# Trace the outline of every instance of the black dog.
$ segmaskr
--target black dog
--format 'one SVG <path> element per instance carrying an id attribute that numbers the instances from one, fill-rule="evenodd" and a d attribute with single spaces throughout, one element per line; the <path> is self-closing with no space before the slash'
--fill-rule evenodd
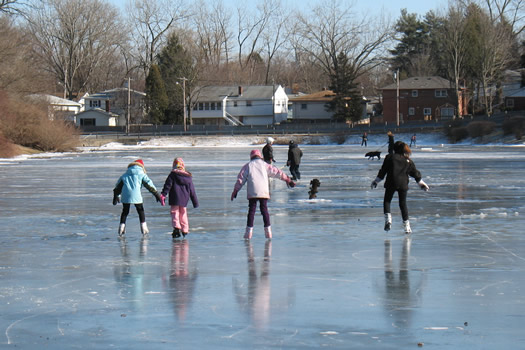
<path id="1" fill-rule="evenodd" d="M 373 157 L 377 157 L 379 161 L 381 159 L 380 155 L 381 153 L 380 151 L 376 151 L 374 152 L 369 152 L 365 154 L 365 157 L 368 157 L 369 160 L 375 158 Z"/>
<path id="2" fill-rule="evenodd" d="M 316 195 L 318 192 L 318 187 L 319 187 L 321 183 L 320 182 L 317 178 L 314 178 L 310 183 L 310 191 L 308 192 L 309 194 L 309 199 L 313 199 L 318 197 Z"/>

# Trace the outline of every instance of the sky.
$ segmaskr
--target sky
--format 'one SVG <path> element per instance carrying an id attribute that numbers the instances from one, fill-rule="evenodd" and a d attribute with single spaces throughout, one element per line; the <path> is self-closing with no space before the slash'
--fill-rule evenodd
<path id="1" fill-rule="evenodd" d="M 382 9 L 384 9 L 385 14 L 390 15 L 394 20 L 399 17 L 401 9 L 406 8 L 409 13 L 416 13 L 422 16 L 431 10 L 443 9 L 447 7 L 448 2 L 444 0 L 362 0 L 348 1 L 355 4 L 355 8 L 358 12 L 372 15 L 379 15 Z M 128 0 L 109 0 L 109 2 L 124 9 Z M 283 0 L 283 2 L 291 4 L 299 4 L 304 7 L 305 0 Z M 238 2 L 237 0 L 224 0 L 225 4 L 231 7 L 235 7 Z M 323 2 L 320 0 L 306 1 L 309 5 L 311 3 L 318 4 Z M 248 1 L 248 3 L 256 3 L 256 1 Z"/>

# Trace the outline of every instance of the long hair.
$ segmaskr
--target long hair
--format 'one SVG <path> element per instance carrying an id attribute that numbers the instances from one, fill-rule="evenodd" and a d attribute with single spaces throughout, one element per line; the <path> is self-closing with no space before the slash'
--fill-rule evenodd
<path id="1" fill-rule="evenodd" d="M 394 152 L 398 154 L 402 154 L 404 157 L 408 159 L 412 153 L 410 147 L 405 143 L 401 141 L 396 141 L 394 144 Z"/>

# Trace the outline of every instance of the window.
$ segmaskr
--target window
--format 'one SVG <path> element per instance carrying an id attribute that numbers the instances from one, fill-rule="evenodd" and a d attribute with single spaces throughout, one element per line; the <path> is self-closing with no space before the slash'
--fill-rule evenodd
<path id="1" fill-rule="evenodd" d="M 204 108 L 205 110 L 209 110 L 210 108 L 209 104 L 210 106 L 210 103 L 209 102 L 205 102 L 204 104 Z"/>
<path id="2" fill-rule="evenodd" d="M 198 110 L 198 104 L 194 104 L 193 109 L 194 110 Z"/>
<path id="3" fill-rule="evenodd" d="M 447 97 L 447 91 L 446 89 L 443 89 L 439 90 L 435 90 L 435 97 Z"/>
<path id="4" fill-rule="evenodd" d="M 423 111 L 424 115 L 427 116 L 431 115 L 432 113 L 432 112 L 431 108 L 424 108 Z"/>
<path id="5" fill-rule="evenodd" d="M 237 107 L 238 105 L 237 101 L 233 101 L 233 107 Z"/>
<path id="6" fill-rule="evenodd" d="M 89 103 L 90 107 L 97 108 L 95 107 L 100 107 L 101 105 L 100 100 L 90 100 Z"/>
<path id="7" fill-rule="evenodd" d="M 509 98 L 509 99 L 506 100 L 506 107 L 513 108 L 514 108 L 514 99 Z"/>
<path id="8" fill-rule="evenodd" d="M 409 107 L 408 111 L 408 115 L 410 116 L 414 116 L 415 114 L 415 108 L 413 107 Z"/>
<path id="9" fill-rule="evenodd" d="M 453 117 L 454 115 L 454 108 L 448 107 L 444 108 L 441 108 L 441 116 L 444 117 Z"/>
<path id="10" fill-rule="evenodd" d="M 217 102 L 217 110 L 220 110 L 222 107 L 222 102 Z"/>
<path id="11" fill-rule="evenodd" d="M 418 97 L 418 90 L 412 90 L 412 97 Z"/>
<path id="12" fill-rule="evenodd" d="M 81 118 L 80 121 L 80 125 L 83 126 L 96 126 L 96 119 L 94 118 Z"/>
<path id="13" fill-rule="evenodd" d="M 215 110 L 216 109 L 216 105 L 215 102 L 211 102 L 210 105 L 210 110 Z"/>
<path id="14" fill-rule="evenodd" d="M 246 102 L 246 106 L 252 106 L 252 101 L 251 100 L 247 100 Z"/>
<path id="15" fill-rule="evenodd" d="M 199 110 L 202 110 L 200 111 L 204 110 L 204 103 L 200 102 L 199 105 Z"/>
<path id="16" fill-rule="evenodd" d="M 307 110 L 308 108 L 307 109 L 308 105 L 305 103 L 303 104 L 301 104 L 301 109 L 303 110 Z"/>

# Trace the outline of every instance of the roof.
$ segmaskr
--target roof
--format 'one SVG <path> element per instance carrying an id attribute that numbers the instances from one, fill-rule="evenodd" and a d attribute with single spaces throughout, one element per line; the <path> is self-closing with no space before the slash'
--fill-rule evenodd
<path id="1" fill-rule="evenodd" d="M 290 98 L 291 103 L 292 102 L 324 102 L 331 101 L 336 95 L 333 91 L 329 90 L 325 90 L 317 92 L 310 94 L 303 95 L 296 97 Z"/>
<path id="2" fill-rule="evenodd" d="M 95 93 L 90 95 L 91 94 L 86 94 L 82 97 L 85 99 L 110 99 L 114 94 L 121 93 L 126 93 L 127 95 L 128 89 L 123 87 L 121 88 L 116 88 Z M 134 94 L 143 95 L 141 96 L 146 96 L 145 92 L 141 92 L 136 90 L 130 89 L 130 92 Z"/>
<path id="3" fill-rule="evenodd" d="M 207 100 L 211 101 L 222 100 L 228 95 L 228 100 L 246 100 L 269 99 L 273 97 L 274 92 L 280 85 L 274 85 L 254 86 L 256 85 L 240 86 L 205 86 L 198 89 L 198 100 Z M 242 89 L 242 95 L 239 95 L 239 89 Z"/>
<path id="4" fill-rule="evenodd" d="M 436 76 L 432 76 L 428 77 L 413 77 L 405 79 L 399 82 L 399 89 L 418 89 L 422 90 L 427 89 L 448 89 L 452 86 L 449 80 Z M 394 83 L 382 88 L 384 90 L 397 90 L 397 83 Z"/>
<path id="5" fill-rule="evenodd" d="M 106 111 L 99 108 L 93 108 L 95 109 L 90 109 L 74 114 L 77 116 L 88 113 L 92 114 L 93 113 L 101 114 L 108 117 L 117 117 L 120 115 L 110 112 L 106 112 Z"/>
<path id="6" fill-rule="evenodd" d="M 77 102 L 58 97 L 53 95 L 43 94 L 33 94 L 29 96 L 29 97 L 33 99 L 39 99 L 43 100 L 52 105 L 70 106 L 81 107 L 81 104 Z"/>

